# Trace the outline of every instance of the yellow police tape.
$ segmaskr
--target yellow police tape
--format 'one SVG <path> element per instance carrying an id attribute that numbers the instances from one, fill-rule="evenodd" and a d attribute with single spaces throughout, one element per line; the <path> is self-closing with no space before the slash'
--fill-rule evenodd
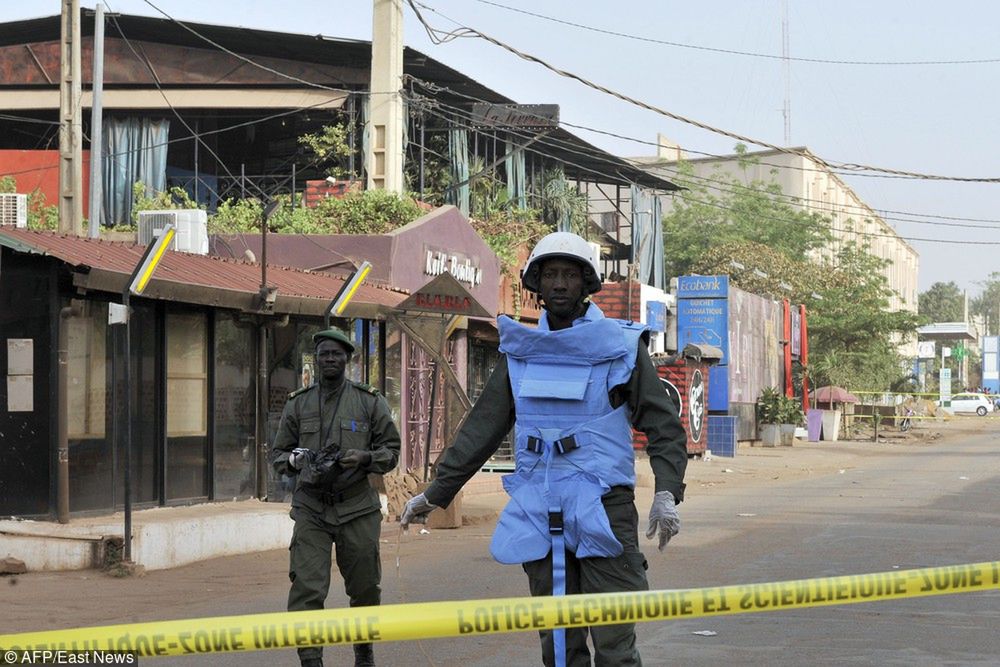
<path id="1" fill-rule="evenodd" d="M 5 635 L 0 635 L 0 650 L 46 649 L 128 651 L 144 656 L 158 656 L 256 650 L 364 642 L 397 641 L 689 618 L 845 604 L 986 590 L 1000 590 L 1000 561 L 791 581 L 676 590 L 474 600 L 400 604 L 361 608 L 263 614 L 153 622 Z"/>

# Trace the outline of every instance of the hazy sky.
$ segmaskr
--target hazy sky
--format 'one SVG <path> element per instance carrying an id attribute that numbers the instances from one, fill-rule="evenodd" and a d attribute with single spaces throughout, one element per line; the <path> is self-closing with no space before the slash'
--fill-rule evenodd
<path id="1" fill-rule="evenodd" d="M 794 61 L 790 62 L 791 146 L 804 145 L 824 159 L 935 175 L 986 178 L 1000 178 L 997 82 L 1000 78 L 1000 3 L 991 1 L 842 0 L 838 3 L 787 0 L 791 58 L 852 62 L 994 61 L 956 64 L 840 64 Z M 495 0 L 500 4 L 604 30 L 688 46 L 676 46 L 602 34 L 518 13 L 481 0 L 422 0 L 430 7 L 569 71 L 682 116 L 763 141 L 784 146 L 785 64 L 779 59 L 746 54 L 782 55 L 782 0 L 651 0 L 612 2 L 605 0 Z M 1000 268 L 1000 184 L 852 176 L 842 178 L 908 240 L 920 254 L 920 291 L 937 281 L 954 281 L 975 295 L 979 281 Z M 461 39 L 433 46 L 409 9 L 405 9 L 405 42 L 522 103 L 559 103 L 563 120 L 651 142 L 660 131 L 689 150 L 713 153 L 731 153 L 735 140 L 631 106 L 526 62 L 480 39 Z M 371 0 L 149 0 L 169 15 L 182 20 L 361 39 L 371 38 Z M 0 1 L 0 22 L 57 14 L 59 0 Z M 626 157 L 652 153 L 650 145 L 570 129 L 599 146 Z M 163 16 L 145 0 L 112 0 L 103 4 L 112 12 Z M 452 29 L 456 25 L 427 10 L 424 15 L 437 27 Z M 971 242 L 965 245 L 941 243 L 946 240 Z"/>

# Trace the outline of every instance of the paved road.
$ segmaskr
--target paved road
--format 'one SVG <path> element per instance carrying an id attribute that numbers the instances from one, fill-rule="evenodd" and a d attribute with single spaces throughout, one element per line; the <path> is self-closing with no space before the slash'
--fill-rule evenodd
<path id="1" fill-rule="evenodd" d="M 754 456 L 774 457 L 750 479 L 693 485 L 682 508 L 683 532 L 663 555 L 647 548 L 650 584 L 656 589 L 713 586 L 874 572 L 1000 559 L 1000 424 L 992 423 L 983 430 L 905 445 L 855 445 L 842 468 L 822 466 L 792 474 L 779 462 L 807 454 L 822 462 L 826 445 L 807 445 L 811 450 L 752 450 Z M 639 644 L 646 665 L 981 665 L 1000 665 L 1000 591 L 644 624 L 639 626 Z M 21 585 L 0 594 L 13 600 L 13 627 L 0 620 L 0 631 L 37 629 L 40 615 L 48 628 L 281 610 L 286 589 L 286 553 L 269 552 L 203 563 L 130 580 L 113 580 L 94 573 L 37 574 L 21 578 Z M 388 529 L 384 546 L 384 603 L 521 595 L 527 590 L 520 568 L 495 564 L 487 554 L 491 523 L 403 538 L 397 549 L 395 530 Z M 377 645 L 380 665 L 514 666 L 538 664 L 537 642 L 533 634 L 517 634 Z M 265 652 L 196 658 L 170 658 L 148 662 L 157 665 L 296 665 L 294 652 Z M 352 664 L 350 648 L 327 648 L 326 665 Z M 711 465 L 733 467 L 733 479 L 742 467 L 737 460 L 718 459 Z M 329 606 L 344 605 L 343 593 L 334 591 Z M 640 508 L 648 505 L 649 489 L 640 489 Z M 716 632 L 714 636 L 693 635 L 702 629 Z"/>

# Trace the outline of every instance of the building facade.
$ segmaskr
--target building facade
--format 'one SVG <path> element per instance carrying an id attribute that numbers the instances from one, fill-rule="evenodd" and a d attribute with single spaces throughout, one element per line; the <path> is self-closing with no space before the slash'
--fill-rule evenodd
<path id="1" fill-rule="evenodd" d="M 888 224 L 879 213 L 863 200 L 838 176 L 811 156 L 807 148 L 799 146 L 788 153 L 774 150 L 758 151 L 715 157 L 683 159 L 692 171 L 692 178 L 712 188 L 711 179 L 737 180 L 745 184 L 756 182 L 775 183 L 780 186 L 783 200 L 804 211 L 820 214 L 829 219 L 832 241 L 816 253 L 816 258 L 833 260 L 844 243 L 853 243 L 866 248 L 870 254 L 886 262 L 883 272 L 892 293 L 888 309 L 917 312 L 919 259 L 917 251 Z M 664 177 L 676 178 L 678 174 L 679 150 L 663 147 L 657 157 L 634 158 L 635 162 Z M 901 342 L 900 351 L 907 358 L 916 358 L 916 340 Z M 662 197 L 664 213 L 670 212 L 671 197 Z"/>

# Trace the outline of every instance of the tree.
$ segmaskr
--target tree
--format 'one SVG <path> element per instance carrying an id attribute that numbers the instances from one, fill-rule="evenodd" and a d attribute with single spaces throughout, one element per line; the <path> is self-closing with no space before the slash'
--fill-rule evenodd
<path id="1" fill-rule="evenodd" d="M 978 283 L 983 289 L 979 295 L 971 300 L 970 309 L 973 313 L 982 317 L 987 324 L 987 335 L 995 335 L 1000 334 L 1000 272 L 992 272 L 987 279 Z"/>
<path id="2" fill-rule="evenodd" d="M 748 184 L 738 178 L 719 172 L 707 178 L 695 178 L 691 164 L 680 162 L 679 175 L 672 179 L 683 188 L 675 193 L 672 210 L 663 217 L 666 275 L 683 275 L 691 272 L 693 265 L 713 247 L 735 242 L 753 241 L 791 258 L 802 258 L 813 250 L 823 247 L 830 237 L 829 221 L 819 214 L 807 212 L 794 206 L 787 197 L 782 197 L 780 185 L 774 182 L 752 181 Z M 738 166 L 744 171 L 754 160 L 742 159 Z M 737 146 L 737 153 L 745 153 L 745 147 Z"/>
<path id="3" fill-rule="evenodd" d="M 787 257 L 777 250 L 755 242 L 731 242 L 708 251 L 693 267 L 694 272 L 705 274 L 728 274 L 732 284 L 746 291 L 805 304 L 807 308 L 810 343 L 810 381 L 815 384 L 837 384 L 859 389 L 884 389 L 900 378 L 902 366 L 896 348 L 896 341 L 913 334 L 918 323 L 918 317 L 910 311 L 888 311 L 892 291 L 883 272 L 885 261 L 870 255 L 863 247 L 848 243 L 842 247 L 834 261 L 815 262 Z"/>
<path id="4" fill-rule="evenodd" d="M 46 199 L 44 194 L 40 189 L 36 189 L 30 193 L 27 193 L 27 225 L 29 229 L 55 230 L 58 226 L 58 207 L 54 205 L 46 205 Z M 0 193 L 18 193 L 16 180 L 13 176 L 6 176 L 0 177 Z"/>
<path id="5" fill-rule="evenodd" d="M 674 209 L 664 216 L 664 243 L 668 276 L 690 273 L 730 275 L 731 284 L 747 291 L 806 304 L 809 320 L 811 368 L 806 369 L 812 383 L 845 385 L 859 389 L 885 389 L 905 374 L 897 350 L 898 343 L 914 334 L 919 318 L 909 311 L 889 311 L 892 292 L 885 274 L 886 262 L 869 253 L 864 245 L 843 241 L 834 256 L 822 256 L 818 251 L 830 238 L 830 222 L 822 216 L 800 210 L 783 194 L 777 182 L 753 181 L 746 185 L 740 179 L 718 173 L 708 179 L 694 179 L 690 165 L 681 164 L 678 182 L 686 188 L 675 194 Z M 743 170 L 753 162 L 743 159 L 738 165 Z"/>
<path id="6" fill-rule="evenodd" d="M 349 142 L 349 129 L 345 123 L 340 123 L 333 125 L 324 125 L 319 132 L 307 134 L 298 137 L 298 142 L 308 148 L 313 153 L 315 162 L 325 165 L 327 175 L 336 178 L 343 178 L 351 175 L 346 167 L 353 149 Z"/>
<path id="7" fill-rule="evenodd" d="M 935 282 L 929 289 L 918 296 L 918 312 L 926 322 L 956 322 L 964 320 L 964 295 L 955 282 Z"/>

